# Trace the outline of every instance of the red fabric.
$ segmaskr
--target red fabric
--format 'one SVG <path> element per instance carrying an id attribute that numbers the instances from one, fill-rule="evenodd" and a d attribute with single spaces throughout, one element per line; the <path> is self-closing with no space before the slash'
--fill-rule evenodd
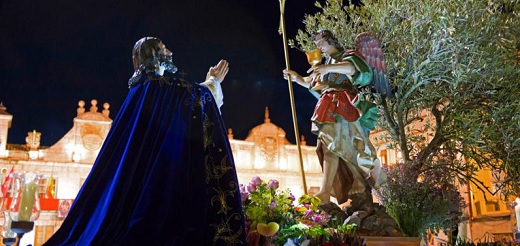
<path id="1" fill-rule="evenodd" d="M 312 116 L 311 120 L 315 122 L 322 123 L 332 123 L 337 122 L 333 115 L 338 115 L 350 122 L 355 121 L 360 117 L 360 113 L 358 109 L 353 105 L 357 100 L 357 96 L 354 94 L 350 94 L 346 91 L 330 91 L 322 94 L 316 105 L 313 116 Z"/>
<path id="2" fill-rule="evenodd" d="M 44 199 L 41 198 L 39 199 L 40 209 L 42 211 L 44 210 L 57 211 L 59 207 L 59 203 L 60 199 Z M 13 199 L 9 197 L 5 200 L 6 203 L 6 205 L 7 209 L 10 205 L 12 200 Z"/>
<path id="3" fill-rule="evenodd" d="M 12 175 L 12 174 L 14 170 L 14 166 L 13 166 L 8 174 L 5 179 L 1 187 L 2 196 L 5 198 L 10 185 L 11 185 L 13 180 Z"/>
<path id="4" fill-rule="evenodd" d="M 40 199 L 40 208 L 42 211 L 45 210 L 58 210 L 59 204 L 60 199 Z"/>

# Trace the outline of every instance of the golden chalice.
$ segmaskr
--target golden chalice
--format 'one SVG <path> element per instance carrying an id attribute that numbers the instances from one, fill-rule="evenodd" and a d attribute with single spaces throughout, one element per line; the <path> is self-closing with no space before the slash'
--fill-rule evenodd
<path id="1" fill-rule="evenodd" d="M 322 54 L 320 50 L 319 49 L 316 49 L 308 51 L 305 52 L 307 57 L 308 62 L 311 66 L 315 66 L 321 64 L 322 58 Z"/>
<path id="2" fill-rule="evenodd" d="M 322 54 L 320 49 L 316 49 L 308 51 L 305 52 L 307 57 L 308 63 L 313 67 L 321 64 L 322 60 Z M 317 76 L 312 79 L 311 84 L 311 89 L 317 91 L 323 89 L 326 85 L 322 84 L 319 76 Z"/>

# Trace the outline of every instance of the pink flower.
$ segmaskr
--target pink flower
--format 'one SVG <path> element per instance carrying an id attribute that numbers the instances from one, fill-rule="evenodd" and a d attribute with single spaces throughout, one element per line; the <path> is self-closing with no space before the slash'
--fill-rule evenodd
<path id="1" fill-rule="evenodd" d="M 246 201 L 249 196 L 249 193 L 245 192 L 247 193 L 241 193 L 241 201 L 244 202 Z"/>
<path id="2" fill-rule="evenodd" d="M 273 201 L 268 205 L 269 209 L 273 210 L 276 209 L 277 205 L 276 201 Z"/>
<path id="3" fill-rule="evenodd" d="M 247 187 L 247 191 L 251 193 L 256 191 L 257 190 L 257 186 L 253 183 L 249 183 L 249 185 Z"/>
<path id="4" fill-rule="evenodd" d="M 304 218 L 308 219 L 312 217 L 314 215 L 314 211 L 312 210 L 307 210 L 306 212 L 305 210 L 304 217 Z"/>
<path id="5" fill-rule="evenodd" d="M 331 217 L 332 216 L 327 213 L 322 213 L 321 215 L 323 219 L 323 220 L 328 221 L 330 220 Z"/>
<path id="6" fill-rule="evenodd" d="M 320 216 L 315 216 L 313 219 L 315 223 L 322 225 L 323 221 L 322 222 L 322 217 Z"/>
<path id="7" fill-rule="evenodd" d="M 269 189 L 274 190 L 278 189 L 279 187 L 279 181 L 278 181 L 274 179 L 270 179 L 268 185 Z"/>
<path id="8" fill-rule="evenodd" d="M 261 183 L 263 182 L 261 178 L 257 176 L 256 176 L 252 178 L 251 183 L 255 185 L 256 186 L 263 184 Z"/>
<path id="9" fill-rule="evenodd" d="M 240 193 L 242 202 L 245 202 L 247 199 L 250 193 L 246 190 L 246 187 L 242 184 L 240 184 Z"/>
<path id="10" fill-rule="evenodd" d="M 294 201 L 295 201 L 295 198 L 293 194 L 291 193 L 290 192 L 289 200 Z"/>
<path id="11" fill-rule="evenodd" d="M 326 213 L 322 213 L 324 214 L 316 214 L 313 218 L 314 222 L 320 225 L 324 225 L 326 223 L 330 220 L 330 215 Z"/>

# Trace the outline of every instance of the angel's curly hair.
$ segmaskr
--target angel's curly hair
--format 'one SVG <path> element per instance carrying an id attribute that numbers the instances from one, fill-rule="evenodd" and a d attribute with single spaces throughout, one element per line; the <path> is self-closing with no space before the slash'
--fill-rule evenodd
<path id="1" fill-rule="evenodd" d="M 317 36 L 320 35 L 322 39 L 339 50 L 343 50 L 343 48 L 340 44 L 338 40 L 331 31 L 325 29 L 321 29 L 311 34 L 311 38 L 314 42 L 315 41 L 317 40 Z"/>

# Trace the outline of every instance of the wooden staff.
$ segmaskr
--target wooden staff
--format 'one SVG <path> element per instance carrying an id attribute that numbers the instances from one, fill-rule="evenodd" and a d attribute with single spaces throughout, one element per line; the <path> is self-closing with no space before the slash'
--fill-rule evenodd
<path id="1" fill-rule="evenodd" d="M 302 153 L 300 142 L 300 137 L 297 122 L 295 104 L 294 95 L 291 77 L 289 73 L 287 77 L 289 90 L 293 122 L 294 130 L 296 139 L 296 143 L 298 151 L 300 163 L 300 168 L 302 179 L 304 194 L 307 195 L 307 187 L 303 162 Z M 288 51 L 288 45 L 285 27 L 284 12 L 285 4 L 285 0 L 279 0 L 280 6 L 280 27 L 279 32 L 281 32 L 283 39 L 284 51 L 285 55 L 286 69 L 288 70 L 290 69 L 290 65 Z"/>

